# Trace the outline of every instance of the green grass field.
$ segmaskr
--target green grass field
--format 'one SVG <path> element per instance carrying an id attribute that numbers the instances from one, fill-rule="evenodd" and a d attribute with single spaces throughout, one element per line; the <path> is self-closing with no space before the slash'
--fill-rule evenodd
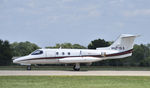
<path id="1" fill-rule="evenodd" d="M 81 71 L 94 70 L 108 70 L 123 71 L 150 71 L 150 67 L 119 67 L 115 66 L 117 67 L 105 66 L 81 66 Z M 32 66 L 32 70 L 64 70 L 69 71 L 67 70 L 72 70 L 72 67 L 74 66 Z M 0 66 L 0 70 L 26 70 L 26 66 Z"/>
<path id="2" fill-rule="evenodd" d="M 122 77 L 116 76 L 0 76 L 0 88 L 150 88 L 150 77 L 136 77 L 120 76 Z"/>

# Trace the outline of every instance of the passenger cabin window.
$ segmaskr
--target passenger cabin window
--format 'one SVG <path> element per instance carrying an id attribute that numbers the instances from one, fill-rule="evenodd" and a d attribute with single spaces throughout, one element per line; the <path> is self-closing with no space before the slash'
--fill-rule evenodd
<path id="1" fill-rule="evenodd" d="M 68 55 L 70 55 L 70 52 L 68 52 Z"/>
<path id="2" fill-rule="evenodd" d="M 38 55 L 43 54 L 43 51 L 41 50 L 37 50 L 32 53 L 30 54 L 33 55 Z"/>
<path id="3" fill-rule="evenodd" d="M 56 52 L 56 55 L 59 55 L 59 52 Z"/>
<path id="4" fill-rule="evenodd" d="M 65 55 L 64 51 L 63 53 L 62 51 L 62 55 Z"/>

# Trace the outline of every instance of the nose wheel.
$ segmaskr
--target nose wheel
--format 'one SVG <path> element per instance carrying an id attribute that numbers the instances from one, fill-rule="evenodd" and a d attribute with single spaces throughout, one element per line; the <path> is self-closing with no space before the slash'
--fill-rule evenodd
<path id="1" fill-rule="evenodd" d="M 79 71 L 80 69 L 80 64 L 78 63 L 74 65 L 73 70 L 75 71 Z"/>
<path id="2" fill-rule="evenodd" d="M 31 70 L 31 66 L 27 66 L 27 70 Z"/>

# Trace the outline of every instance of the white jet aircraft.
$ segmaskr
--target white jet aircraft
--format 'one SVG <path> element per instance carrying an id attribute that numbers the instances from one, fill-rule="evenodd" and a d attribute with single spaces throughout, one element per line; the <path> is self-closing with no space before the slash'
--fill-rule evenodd
<path id="1" fill-rule="evenodd" d="M 75 64 L 73 68 L 75 71 L 79 71 L 80 69 L 80 63 L 84 63 L 91 64 L 93 62 L 95 62 L 110 59 L 115 59 L 128 57 L 132 55 L 133 47 L 134 43 L 134 39 L 138 36 L 127 34 L 122 34 L 112 45 L 108 47 L 98 48 L 96 50 L 92 49 L 58 49 L 39 49 L 33 52 L 29 55 L 21 57 L 18 58 L 13 60 L 13 63 L 17 63 L 23 65 L 27 65 L 27 70 L 31 70 L 31 64 L 71 64 Z"/>

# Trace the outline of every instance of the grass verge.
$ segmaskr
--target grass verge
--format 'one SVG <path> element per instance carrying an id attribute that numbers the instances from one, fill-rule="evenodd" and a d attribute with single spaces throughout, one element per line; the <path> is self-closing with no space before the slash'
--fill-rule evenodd
<path id="1" fill-rule="evenodd" d="M 119 76 L 0 76 L 0 88 L 150 88 L 150 77 L 137 77 Z"/>

